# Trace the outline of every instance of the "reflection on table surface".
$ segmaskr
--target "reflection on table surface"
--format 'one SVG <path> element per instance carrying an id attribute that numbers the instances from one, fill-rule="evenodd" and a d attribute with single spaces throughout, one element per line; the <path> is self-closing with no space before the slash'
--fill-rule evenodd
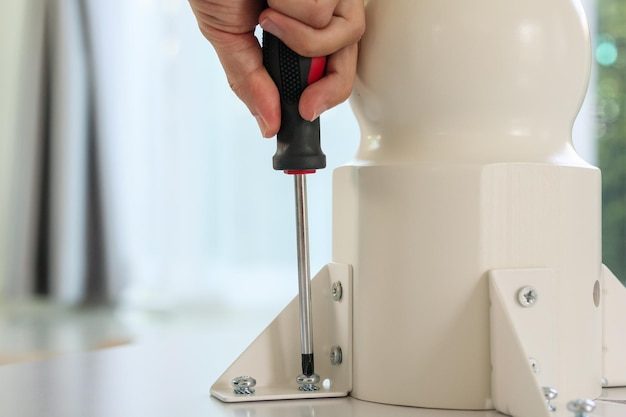
<path id="1" fill-rule="evenodd" d="M 235 332 L 212 332 L 208 328 L 206 333 L 182 338 L 119 347 L 97 351 L 71 354 L 51 359 L 0 367 L 0 415 L 26 417 L 92 417 L 146 416 L 233 417 L 489 417 L 500 415 L 494 411 L 466 411 L 434 410 L 374 404 L 350 398 L 224 404 L 208 395 L 208 390 L 211 385 L 245 347 Z M 592 417 L 623 417 L 626 413 L 626 389 L 605 390 L 603 397 L 609 401 L 600 401 Z M 558 410 L 554 417 L 572 417 L 570 412 Z"/>

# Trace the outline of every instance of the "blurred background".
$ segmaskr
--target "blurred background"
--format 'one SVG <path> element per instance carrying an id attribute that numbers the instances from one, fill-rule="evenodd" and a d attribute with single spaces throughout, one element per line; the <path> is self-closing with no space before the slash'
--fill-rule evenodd
<path id="1" fill-rule="evenodd" d="M 253 118 L 230 90 L 216 56 L 200 32 L 186 0 L 24 0 L 0 4 L 0 364 L 34 359 L 73 351 L 152 341 L 221 325 L 225 332 L 234 324 L 254 336 L 297 294 L 293 191 L 291 178 L 270 169 L 276 141 L 262 139 Z M 590 91 L 574 129 L 574 144 L 583 157 L 604 170 L 604 262 L 619 276 L 626 279 L 626 118 L 622 116 L 626 95 L 626 3 L 622 0 L 585 0 L 593 36 L 595 61 Z M 323 143 L 329 167 L 309 179 L 311 266 L 313 274 L 331 259 L 331 170 L 353 158 L 359 139 L 358 127 L 347 103 L 322 117 Z"/>
<path id="2" fill-rule="evenodd" d="M 0 313 L 0 363 L 11 360 L 92 347 L 156 338 L 191 327 L 203 332 L 209 321 L 242 324 L 262 329 L 297 292 L 293 179 L 270 167 L 276 141 L 262 139 L 254 119 L 232 93 L 210 44 L 202 36 L 186 0 L 22 0 L 0 2 Z M 328 167 L 309 179 L 311 268 L 313 273 L 330 260 L 331 169 L 351 159 L 358 142 L 358 127 L 347 104 L 323 116 L 323 147 L 328 156 Z"/>

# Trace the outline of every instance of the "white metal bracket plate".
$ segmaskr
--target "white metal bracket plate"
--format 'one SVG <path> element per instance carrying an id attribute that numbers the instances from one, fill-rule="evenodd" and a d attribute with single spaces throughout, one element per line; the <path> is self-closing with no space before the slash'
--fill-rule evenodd
<path id="1" fill-rule="evenodd" d="M 604 310 L 603 313 L 603 376 L 606 380 L 606 386 L 611 387 L 626 386 L 626 290 L 622 284 L 604 264 L 602 270 L 602 302 Z"/>
<path id="2" fill-rule="evenodd" d="M 220 377 L 211 388 L 211 395 L 225 402 L 235 402 L 334 397 L 343 397 L 348 395 L 352 388 L 352 266 L 330 262 L 312 279 L 311 288 L 312 299 L 315 364 L 315 371 L 321 378 L 318 391 L 300 391 L 295 378 L 301 374 L 301 355 L 298 298 L 294 298 L 276 318 Z M 235 394 L 231 382 L 234 378 L 245 375 L 253 377 L 257 383 L 254 394 L 250 395 Z M 342 360 L 340 364 L 331 364 L 331 349 L 337 346 L 341 348 Z M 341 282 L 341 297 L 333 296 L 333 283 Z"/>
<path id="3" fill-rule="evenodd" d="M 546 417 L 550 415 L 541 387 L 554 387 L 554 368 L 556 350 L 554 336 L 555 323 L 554 284 L 553 270 L 547 269 L 503 269 L 490 271 L 489 276 L 490 299 L 492 382 L 492 396 L 495 407 L 500 412 L 517 417 Z M 520 301 L 524 301 L 520 289 L 534 289 L 536 298 L 533 303 L 525 307 Z"/>

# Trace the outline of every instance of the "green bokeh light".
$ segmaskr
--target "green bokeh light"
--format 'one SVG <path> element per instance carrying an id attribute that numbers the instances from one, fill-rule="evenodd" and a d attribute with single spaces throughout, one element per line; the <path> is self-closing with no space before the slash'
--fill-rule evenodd
<path id="1" fill-rule="evenodd" d="M 600 65 L 605 66 L 609 66 L 613 65 L 617 61 L 619 54 L 617 47 L 615 43 L 614 39 L 609 36 L 604 35 L 599 38 L 596 48 L 595 52 L 595 56 L 596 60 Z"/>

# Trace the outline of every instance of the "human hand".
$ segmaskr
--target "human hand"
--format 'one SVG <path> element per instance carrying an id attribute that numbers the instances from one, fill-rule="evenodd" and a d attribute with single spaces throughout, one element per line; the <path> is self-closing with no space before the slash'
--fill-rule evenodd
<path id="1" fill-rule="evenodd" d="M 201 31 L 214 47 L 233 91 L 247 106 L 258 122 L 264 138 L 274 136 L 280 128 L 280 103 L 277 89 L 263 65 L 262 51 L 253 32 L 257 24 L 280 39 L 293 50 L 304 57 L 328 56 L 326 74 L 322 79 L 306 88 L 300 99 L 299 110 L 302 117 L 307 120 L 314 120 L 324 111 L 346 100 L 350 94 L 355 76 L 359 40 L 365 30 L 364 0 L 267 0 L 267 7 L 264 0 L 189 0 L 198 21 Z"/>

